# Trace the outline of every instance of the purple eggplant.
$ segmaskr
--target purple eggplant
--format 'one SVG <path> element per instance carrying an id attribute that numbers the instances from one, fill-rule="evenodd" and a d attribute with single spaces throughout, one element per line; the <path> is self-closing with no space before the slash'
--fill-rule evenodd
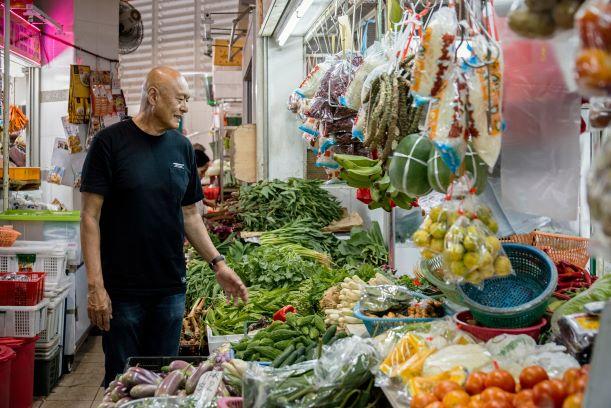
<path id="1" fill-rule="evenodd" d="M 187 396 L 187 395 L 186 391 L 181 389 L 181 391 L 180 389 L 176 395 L 177 397 L 181 397 L 183 398 Z"/>
<path id="2" fill-rule="evenodd" d="M 116 402 L 116 407 L 118 408 L 132 401 L 132 397 L 131 399 L 128 395 L 127 397 L 125 397 Z"/>
<path id="3" fill-rule="evenodd" d="M 115 408 L 116 406 L 117 405 L 113 402 L 102 402 L 96 407 L 99 408 Z"/>
<path id="4" fill-rule="evenodd" d="M 189 366 L 191 366 L 191 364 L 185 361 L 181 360 L 174 360 L 169 364 L 168 369 L 171 372 L 177 370 L 183 370 L 187 368 Z"/>
<path id="5" fill-rule="evenodd" d="M 195 390 L 199 381 L 199 380 L 204 373 L 209 371 L 213 368 L 213 364 L 209 361 L 205 361 L 200 363 L 196 370 L 191 374 L 186 382 L 185 390 L 188 395 L 192 394 Z"/>
<path id="6" fill-rule="evenodd" d="M 157 389 L 158 385 L 156 384 L 138 384 L 131 388 L 130 392 L 130 396 L 135 399 L 150 397 L 153 397 Z"/>
<path id="7" fill-rule="evenodd" d="M 127 397 L 129 395 L 127 387 L 123 386 L 124 387 L 119 387 L 117 386 L 111 393 L 110 395 L 113 402 L 117 402 L 123 398 Z"/>
<path id="8" fill-rule="evenodd" d="M 120 377 L 119 381 L 129 388 L 141 384 L 157 384 L 162 380 L 159 376 L 151 371 L 145 369 L 140 367 L 131 367 Z"/>
<path id="9" fill-rule="evenodd" d="M 178 369 L 178 370 L 173 371 L 165 377 L 159 385 L 155 393 L 155 397 L 162 396 L 173 396 L 177 393 L 179 388 L 184 384 L 185 380 L 185 376 L 182 370 Z"/>

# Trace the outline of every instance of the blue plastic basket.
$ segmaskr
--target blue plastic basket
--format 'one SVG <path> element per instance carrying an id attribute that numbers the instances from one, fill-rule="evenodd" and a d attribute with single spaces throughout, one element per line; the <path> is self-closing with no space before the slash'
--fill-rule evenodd
<path id="1" fill-rule="evenodd" d="M 542 251 L 534 247 L 520 244 L 504 243 L 503 248 L 509 258 L 515 274 L 503 277 L 487 279 L 479 287 L 466 283 L 458 286 L 458 291 L 462 297 L 465 305 L 469 308 L 477 322 L 486 327 L 499 328 L 520 328 L 532 326 L 540 321 L 547 308 L 548 301 L 557 285 L 557 270 L 551 259 Z"/>
<path id="2" fill-rule="evenodd" d="M 424 323 L 434 321 L 441 318 L 374 318 L 364 315 L 362 310 L 360 302 L 358 302 L 353 309 L 354 316 L 362 320 L 369 334 L 373 337 L 381 334 L 390 329 L 414 323 Z M 423 299 L 431 299 L 431 298 L 415 292 L 409 292 L 414 298 Z M 455 312 L 449 308 L 444 304 L 446 315 L 451 315 Z"/>

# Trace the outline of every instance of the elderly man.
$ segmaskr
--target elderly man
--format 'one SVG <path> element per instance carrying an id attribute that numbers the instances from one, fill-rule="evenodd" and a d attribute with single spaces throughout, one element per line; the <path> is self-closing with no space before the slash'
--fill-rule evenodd
<path id="1" fill-rule="evenodd" d="M 88 310 L 91 321 L 103 331 L 103 347 L 105 355 L 105 386 L 123 369 L 127 358 L 133 356 L 177 354 L 185 305 L 185 264 L 183 249 L 185 235 L 202 257 L 209 262 L 228 299 L 237 303 L 240 298 L 247 302 L 248 290 L 212 244 L 195 204 L 203 198 L 193 147 L 189 141 L 177 131 L 180 119 L 188 110 L 189 91 L 187 82 L 179 72 L 167 67 L 157 67 L 150 71 L 144 83 L 140 112 L 132 119 L 120 122 L 100 131 L 95 138 L 89 151 L 82 172 L 82 200 L 81 235 L 89 287 Z"/>

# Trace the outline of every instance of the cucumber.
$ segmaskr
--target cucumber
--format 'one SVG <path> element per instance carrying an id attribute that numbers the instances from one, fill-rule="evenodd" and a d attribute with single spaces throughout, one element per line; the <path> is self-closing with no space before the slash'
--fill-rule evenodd
<path id="1" fill-rule="evenodd" d="M 282 367 L 289 366 L 293 364 L 305 351 L 305 347 L 304 346 L 300 346 L 279 366 Z"/>
<path id="2" fill-rule="evenodd" d="M 290 344 L 284 351 L 284 352 L 274 359 L 272 365 L 275 369 L 276 368 L 280 367 L 284 361 L 285 360 L 295 351 L 295 346 L 294 344 Z"/>
<path id="3" fill-rule="evenodd" d="M 301 355 L 293 364 L 296 364 L 306 361 L 306 357 L 305 355 Z"/>
<path id="4" fill-rule="evenodd" d="M 335 335 L 337 331 L 337 325 L 332 325 L 326 330 L 322 338 L 322 343 L 326 345 L 326 343 L 327 345 L 330 341 Z"/>

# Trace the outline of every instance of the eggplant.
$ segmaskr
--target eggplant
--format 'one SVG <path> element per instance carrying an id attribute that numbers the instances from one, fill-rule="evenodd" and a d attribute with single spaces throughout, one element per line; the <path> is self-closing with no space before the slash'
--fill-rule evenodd
<path id="1" fill-rule="evenodd" d="M 111 393 L 108 393 L 103 396 L 102 402 L 113 402 L 112 398 Z"/>
<path id="2" fill-rule="evenodd" d="M 117 408 L 122 406 L 132 401 L 132 397 L 131 399 L 128 395 L 127 397 L 125 397 L 116 402 L 116 405 L 115 405 Z"/>
<path id="3" fill-rule="evenodd" d="M 140 367 L 131 367 L 119 378 L 119 382 L 124 384 L 126 387 L 130 388 L 136 385 L 143 384 L 157 384 L 162 380 L 159 376 L 151 371 L 145 369 Z"/>
<path id="4" fill-rule="evenodd" d="M 166 376 L 159 385 L 155 393 L 155 397 L 162 396 L 174 396 L 178 391 L 178 390 L 185 381 L 185 376 L 182 370 L 177 369 Z"/>
<path id="5" fill-rule="evenodd" d="M 99 408 L 115 408 L 116 406 L 117 405 L 113 402 L 102 402 L 96 407 Z"/>
<path id="6" fill-rule="evenodd" d="M 209 371 L 213 368 L 213 364 L 207 361 L 203 361 L 205 362 L 200 363 L 196 370 L 191 374 L 186 382 L 185 390 L 188 395 L 192 394 L 195 390 L 199 381 L 199 380 L 204 373 Z"/>
<path id="7" fill-rule="evenodd" d="M 185 390 L 183 389 L 181 389 L 181 391 L 180 389 L 176 395 L 178 397 L 182 398 L 187 397 L 187 394 Z"/>
<path id="8" fill-rule="evenodd" d="M 158 385 L 154 384 L 139 384 L 130 389 L 130 396 L 135 399 L 150 397 L 154 396 L 157 389 Z"/>
<path id="9" fill-rule="evenodd" d="M 174 360 L 169 364 L 168 369 L 171 372 L 177 370 L 183 370 L 190 366 L 192 366 L 191 364 L 185 361 L 181 360 Z"/>
<path id="10" fill-rule="evenodd" d="M 113 402 L 117 402 L 123 398 L 127 397 L 129 395 L 127 387 L 123 386 L 124 387 L 119 387 L 117 386 L 111 393 L 110 395 Z"/>

